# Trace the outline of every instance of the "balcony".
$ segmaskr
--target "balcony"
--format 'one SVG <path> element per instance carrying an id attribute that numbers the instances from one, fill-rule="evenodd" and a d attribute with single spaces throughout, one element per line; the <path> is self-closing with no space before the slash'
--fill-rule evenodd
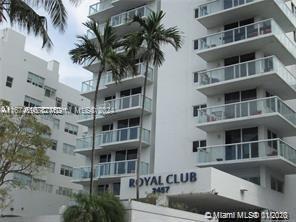
<path id="1" fill-rule="evenodd" d="M 128 11 L 125 11 L 121 13 L 113 15 L 113 16 L 106 17 L 106 20 L 110 18 L 110 25 L 114 28 L 117 35 L 121 36 L 126 33 L 136 31 L 139 27 L 139 25 L 135 23 L 133 24 L 132 22 L 135 16 L 138 16 L 142 18 L 146 17 L 150 15 L 152 11 L 148 6 L 145 5 L 140 7 L 132 9 Z M 100 21 L 100 30 L 103 30 L 106 23 L 102 21 Z M 88 34 L 88 35 L 90 39 L 94 37 L 92 34 Z"/>
<path id="2" fill-rule="evenodd" d="M 116 179 L 119 180 L 121 176 L 130 176 L 135 175 L 136 172 L 137 160 L 128 160 L 124 161 L 120 161 L 112 162 L 100 163 L 94 166 L 94 180 L 100 179 L 112 180 Z M 91 173 L 91 167 L 82 167 L 80 168 L 74 168 L 73 175 L 73 182 L 89 182 Z M 145 162 L 141 162 L 140 172 L 142 176 L 143 175 L 148 174 L 149 168 L 149 164 Z"/>
<path id="3" fill-rule="evenodd" d="M 200 72 L 199 75 L 198 90 L 208 96 L 219 95 L 250 87 L 250 86 L 254 88 L 259 87 L 266 89 L 275 95 L 277 95 L 283 99 L 292 99 L 296 98 L 296 79 L 294 75 L 288 71 L 282 63 L 275 56 L 271 56 L 229 66 L 222 67 Z"/>
<path id="4" fill-rule="evenodd" d="M 289 136 L 296 136 L 296 116 L 295 111 L 285 104 L 282 100 L 277 97 L 269 97 L 267 98 L 263 98 L 241 102 L 229 104 L 224 104 L 219 106 L 211 107 L 199 110 L 198 116 L 197 118 L 198 122 L 197 127 L 207 132 L 223 131 L 230 129 L 237 129 L 242 127 L 252 127 L 260 125 L 263 125 L 274 131 L 279 133 L 282 137 Z"/>
<path id="5" fill-rule="evenodd" d="M 119 149 L 123 147 L 136 148 L 139 146 L 140 127 L 136 126 L 133 127 L 118 129 L 110 131 L 104 131 L 96 135 L 95 140 L 95 147 L 97 152 L 104 150 L 113 151 Z M 76 140 L 76 148 L 75 152 L 87 155 L 91 151 L 92 145 L 92 136 L 84 137 Z M 142 147 L 146 147 L 150 145 L 150 131 L 143 128 L 142 131 Z"/>
<path id="6" fill-rule="evenodd" d="M 135 1 L 125 0 L 104 0 L 90 6 L 89 9 L 89 18 L 90 18 L 95 21 L 99 21 L 101 23 L 108 20 L 111 16 L 118 14 L 123 11 L 127 11 L 127 10 L 139 7 L 145 4 L 147 4 L 151 2 L 151 0 L 139 0 Z"/>
<path id="7" fill-rule="evenodd" d="M 126 73 L 118 83 L 114 80 L 112 72 L 107 72 L 102 75 L 99 87 L 99 92 L 100 96 L 106 96 L 125 89 L 129 88 L 133 88 L 143 86 L 145 78 L 145 66 L 143 63 L 139 63 L 138 65 L 137 63 L 137 72 L 134 76 L 132 72 L 130 72 Z M 91 79 L 93 80 L 89 80 L 82 83 L 81 94 L 85 97 L 89 99 L 93 99 L 94 97 L 96 82 L 97 79 Z M 147 84 L 151 84 L 153 81 L 153 70 L 150 66 L 148 70 L 147 80 Z"/>
<path id="8" fill-rule="evenodd" d="M 259 17 L 262 19 L 274 18 L 280 26 L 286 32 L 291 32 L 295 29 L 296 25 L 296 19 L 295 15 L 292 11 L 286 4 L 285 0 L 216 0 L 202 5 L 198 7 L 198 11 L 197 20 L 208 29 L 216 27 L 222 25 L 232 23 L 235 17 L 237 21 L 240 20 L 247 19 L 253 17 Z"/>
<path id="9" fill-rule="evenodd" d="M 256 141 L 232 144 L 227 144 L 202 148 L 199 149 L 197 153 L 197 165 L 200 167 L 206 167 L 213 166 L 223 170 L 232 168 L 237 167 L 238 163 L 241 167 L 251 167 L 258 166 L 263 164 L 276 171 L 280 171 L 284 174 L 292 174 L 296 173 L 296 150 L 288 144 L 280 139 L 274 139 L 268 140 Z"/>
<path id="10" fill-rule="evenodd" d="M 280 26 L 272 19 L 261 21 L 248 25 L 209 35 L 195 41 L 196 54 L 208 62 L 224 59 L 226 55 L 229 57 L 256 51 L 260 51 L 267 55 L 275 55 L 282 61 L 285 66 L 295 64 L 296 62 L 296 48 L 295 44 L 282 30 Z"/>
<path id="11" fill-rule="evenodd" d="M 138 94 L 134 95 L 128 96 L 106 101 L 102 104 L 97 107 L 97 111 L 99 112 L 96 116 L 97 124 L 103 124 L 109 122 L 113 120 L 124 118 L 130 118 L 140 116 L 142 109 L 142 101 L 143 97 L 142 94 Z M 85 114 L 81 114 L 80 117 L 79 124 L 91 127 L 92 125 L 93 113 L 87 113 Z M 152 99 L 145 97 L 144 108 L 144 115 L 149 115 L 152 111 Z"/>

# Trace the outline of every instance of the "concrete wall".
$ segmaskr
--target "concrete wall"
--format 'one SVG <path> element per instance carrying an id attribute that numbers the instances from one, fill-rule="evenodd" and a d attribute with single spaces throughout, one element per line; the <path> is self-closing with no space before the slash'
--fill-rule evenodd
<path id="1" fill-rule="evenodd" d="M 138 202 L 134 201 L 133 201 L 129 204 L 127 204 L 127 211 L 128 221 L 131 222 L 140 222 L 138 221 L 145 222 L 198 222 L 207 221 L 209 220 L 205 219 L 203 215 L 196 214 L 179 210 L 152 205 Z M 210 220 L 213 221 L 215 220 Z"/>

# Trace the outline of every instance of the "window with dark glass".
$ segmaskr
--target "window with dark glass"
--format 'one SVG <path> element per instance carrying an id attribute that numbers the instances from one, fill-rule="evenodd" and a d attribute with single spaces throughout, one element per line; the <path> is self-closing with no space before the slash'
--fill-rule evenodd
<path id="1" fill-rule="evenodd" d="M 203 104 L 199 105 L 193 106 L 193 117 L 197 117 L 199 113 L 199 110 L 202 109 L 206 108 L 208 106 L 206 104 Z"/>
<path id="2" fill-rule="evenodd" d="M 193 75 L 193 79 L 194 83 L 198 83 L 199 79 L 199 72 L 194 72 Z"/>
<path id="3" fill-rule="evenodd" d="M 9 76 L 7 76 L 6 82 L 6 86 L 11 88 L 13 84 L 13 78 Z"/>
<path id="4" fill-rule="evenodd" d="M 195 9 L 195 18 L 198 18 L 199 16 L 199 9 L 197 9 L 199 8 Z"/>
<path id="5" fill-rule="evenodd" d="M 58 97 L 56 97 L 56 107 L 62 107 L 62 99 Z"/>
<path id="6" fill-rule="evenodd" d="M 197 152 L 199 148 L 203 148 L 207 146 L 207 144 L 206 140 L 196 140 L 198 141 L 193 141 L 192 146 L 192 152 Z"/>

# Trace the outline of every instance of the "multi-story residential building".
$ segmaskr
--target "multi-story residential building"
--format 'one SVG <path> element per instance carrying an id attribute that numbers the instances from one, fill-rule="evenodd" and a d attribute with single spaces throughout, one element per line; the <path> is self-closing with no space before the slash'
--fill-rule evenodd
<path id="1" fill-rule="evenodd" d="M 11 190 L 12 201 L 7 208 L 1 214 L 17 215 L 24 216 L 31 216 L 51 214 L 57 214 L 61 206 L 69 202 L 69 196 L 73 193 L 83 189 L 81 186 L 71 182 L 73 174 L 73 166 L 78 163 L 84 165 L 85 158 L 78 154 L 74 153 L 76 142 L 76 138 L 81 136 L 87 129 L 77 124 L 78 115 L 74 114 L 68 115 L 48 115 L 48 118 L 43 117 L 39 120 L 51 128 L 51 138 L 53 141 L 53 145 L 47 153 L 50 159 L 49 170 L 33 177 L 24 175 L 10 175 L 26 185 L 26 189 Z M 11 106 L 41 107 L 61 107 L 68 108 L 69 113 L 78 111 L 74 108 L 82 108 L 88 105 L 89 101 L 85 98 L 81 97 L 78 91 L 70 87 L 59 82 L 59 63 L 56 61 L 45 61 L 25 51 L 24 50 L 26 37 L 10 29 L 0 30 L 0 99 L 8 101 Z"/>
<path id="2" fill-rule="evenodd" d="M 106 114 L 98 115 L 96 121 L 97 126 L 95 168 L 95 190 L 98 192 L 109 190 L 118 196 L 120 191 L 120 180 L 122 176 L 135 175 L 137 158 L 137 150 L 139 143 L 140 128 L 139 128 L 142 99 L 142 88 L 144 81 L 144 76 L 145 68 L 140 58 L 137 65 L 138 74 L 134 77 L 131 73 L 126 75 L 118 84 L 113 80 L 111 72 L 104 73 L 99 89 L 98 108 L 103 107 L 107 107 L 112 109 L 112 113 Z M 130 21 L 133 19 L 134 15 L 146 16 L 156 7 L 154 3 L 150 5 L 146 5 L 149 1 L 120 1 L 114 1 L 116 7 L 112 7 L 111 1 L 106 1 L 91 6 L 89 11 L 91 19 L 98 21 L 103 27 L 105 22 L 111 17 L 111 24 L 119 36 L 124 36 L 126 33 L 137 30 L 139 27 L 135 25 L 130 25 Z M 148 76 L 147 91 L 145 100 L 143 130 L 142 138 L 143 151 L 141 154 L 141 169 L 144 174 L 152 171 L 154 156 L 154 130 L 155 118 L 155 101 L 154 69 L 150 66 Z M 79 123 L 89 127 L 89 136 L 78 139 L 76 152 L 89 157 L 91 153 L 92 137 L 92 115 L 83 115 Z M 93 79 L 82 83 L 82 96 L 83 96 L 93 101 L 95 89 L 96 74 L 99 67 L 98 62 L 84 68 L 94 73 Z M 85 188 L 89 188 L 90 163 L 85 167 L 80 167 L 74 170 L 74 182 L 85 184 Z M 98 10 L 104 10 L 104 13 L 98 13 Z"/>
<path id="3" fill-rule="evenodd" d="M 143 168 L 142 175 L 149 172 L 150 176 L 142 177 L 141 190 L 141 198 L 152 192 L 164 193 L 168 202 L 183 202 L 200 213 L 217 211 L 230 212 L 240 209 L 245 212 L 270 210 L 279 211 L 288 211 L 291 221 L 295 221 L 296 215 L 295 203 L 296 195 L 294 188 L 296 184 L 296 123 L 295 102 L 296 96 L 295 83 L 296 45 L 295 40 L 296 20 L 294 1 L 276 0 L 217 0 L 213 1 L 199 0 L 144 0 L 140 1 L 106 0 L 90 6 L 89 18 L 103 24 L 109 18 L 118 35 L 137 30 L 137 26 L 129 24 L 134 15 L 147 16 L 151 10 L 163 10 L 166 14 L 163 24 L 167 27 L 176 25 L 183 33 L 184 44 L 181 50 L 176 53 L 169 47 L 163 47 L 166 57 L 164 64 L 159 68 L 151 67 L 147 98 L 149 102 L 145 108 L 144 133 L 142 160 L 147 168 Z M 98 128 L 96 151 L 96 187 L 98 192 L 111 188 L 118 195 L 120 182 L 120 198 L 123 200 L 135 197 L 134 174 L 139 132 L 138 127 L 143 78 L 141 64 L 139 60 L 139 75 L 132 77 L 128 76 L 119 84 L 114 84 L 111 73 L 105 73 L 99 92 L 98 104 L 112 104 L 116 112 L 112 115 L 97 117 Z M 78 139 L 76 152 L 89 156 L 91 144 L 91 137 Z M 89 182 L 89 167 L 76 169 L 76 181 L 87 186 Z M 82 95 L 93 100 L 94 87 L 93 80 L 82 83 Z M 86 118 L 79 123 L 90 127 L 91 120 Z M 85 68 L 95 73 L 98 63 Z"/>

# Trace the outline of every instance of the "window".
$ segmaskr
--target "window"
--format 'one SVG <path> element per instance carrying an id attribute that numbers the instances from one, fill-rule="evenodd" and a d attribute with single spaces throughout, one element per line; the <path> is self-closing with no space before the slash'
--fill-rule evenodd
<path id="1" fill-rule="evenodd" d="M 68 133 L 73 135 L 77 135 L 78 131 L 78 126 L 71 124 L 66 122 L 65 124 L 65 128 L 64 131 Z"/>
<path id="2" fill-rule="evenodd" d="M 56 140 L 52 140 L 52 145 L 51 149 L 55 151 L 57 150 L 57 141 Z"/>
<path id="3" fill-rule="evenodd" d="M 41 101 L 28 96 L 25 96 L 24 105 L 26 107 L 40 107 L 42 103 Z"/>
<path id="4" fill-rule="evenodd" d="M 102 185 L 98 185 L 98 193 L 100 194 L 105 193 L 109 191 L 109 184 L 100 184 Z"/>
<path id="5" fill-rule="evenodd" d="M 207 144 L 206 140 L 200 140 L 196 141 L 193 141 L 193 145 L 192 149 L 193 147 L 193 152 L 197 152 L 199 148 L 202 148 L 207 146 Z"/>
<path id="6" fill-rule="evenodd" d="M 113 188 L 112 192 L 115 196 L 119 196 L 120 194 L 120 183 L 113 183 Z"/>
<path id="7" fill-rule="evenodd" d="M 45 94 L 43 94 L 47 97 L 51 98 L 55 97 L 56 91 L 56 90 L 50 87 L 46 86 L 44 87 L 45 91 Z"/>
<path id="8" fill-rule="evenodd" d="M 67 104 L 67 110 L 72 113 L 75 114 L 79 114 L 79 106 L 69 102 Z"/>
<path id="9" fill-rule="evenodd" d="M 281 181 L 273 177 L 271 177 L 271 189 L 282 193 L 284 192 L 284 183 Z"/>
<path id="10" fill-rule="evenodd" d="M 52 193 L 53 191 L 53 185 L 47 184 L 46 185 L 46 192 L 48 193 Z"/>
<path id="11" fill-rule="evenodd" d="M 243 177 L 245 178 L 241 178 L 248 181 L 257 185 L 260 185 L 260 177 Z"/>
<path id="12" fill-rule="evenodd" d="M 74 150 L 75 150 L 75 146 L 65 143 L 63 143 L 63 153 L 71 155 L 75 155 Z"/>
<path id="13" fill-rule="evenodd" d="M 199 9 L 198 8 L 194 10 L 196 11 L 194 12 L 195 14 L 195 18 L 198 18 L 199 16 Z"/>
<path id="14" fill-rule="evenodd" d="M 31 187 L 32 185 L 32 176 L 21 173 L 15 173 L 14 176 L 14 180 L 21 184 L 22 186 Z"/>
<path id="15" fill-rule="evenodd" d="M 51 173 L 55 173 L 55 162 L 49 161 L 48 166 L 49 172 Z"/>
<path id="16" fill-rule="evenodd" d="M 44 78 L 37 75 L 33 73 L 29 72 L 28 75 L 27 82 L 32 84 L 32 85 L 36 86 L 40 88 L 43 88 L 45 79 Z"/>
<path id="17" fill-rule="evenodd" d="M 56 194 L 66 196 L 71 196 L 73 192 L 72 189 L 64 187 L 60 187 L 56 190 Z"/>
<path id="18" fill-rule="evenodd" d="M 198 83 L 199 77 L 199 72 L 194 72 L 193 75 L 193 79 L 194 83 Z"/>
<path id="19" fill-rule="evenodd" d="M 58 97 L 56 97 L 56 107 L 62 107 L 62 99 Z"/>
<path id="20" fill-rule="evenodd" d="M 197 50 L 199 47 L 199 40 L 194 40 L 194 50 Z"/>
<path id="21" fill-rule="evenodd" d="M 54 129 L 59 129 L 60 125 L 60 120 L 55 118 L 52 118 L 53 126 Z"/>
<path id="22" fill-rule="evenodd" d="M 11 88 L 13 83 L 13 78 L 9 76 L 7 76 L 6 85 L 6 86 Z"/>
<path id="23" fill-rule="evenodd" d="M 44 180 L 33 178 L 32 189 L 32 190 L 39 191 L 45 191 L 46 189 L 46 181 Z"/>
<path id="24" fill-rule="evenodd" d="M 193 116 L 196 117 L 197 117 L 200 109 L 203 109 L 207 107 L 207 105 L 205 104 L 201 104 L 203 105 L 199 105 L 193 106 Z"/>
<path id="25" fill-rule="evenodd" d="M 72 177 L 73 172 L 73 168 L 65 165 L 61 165 L 60 174 L 65 176 Z"/>

